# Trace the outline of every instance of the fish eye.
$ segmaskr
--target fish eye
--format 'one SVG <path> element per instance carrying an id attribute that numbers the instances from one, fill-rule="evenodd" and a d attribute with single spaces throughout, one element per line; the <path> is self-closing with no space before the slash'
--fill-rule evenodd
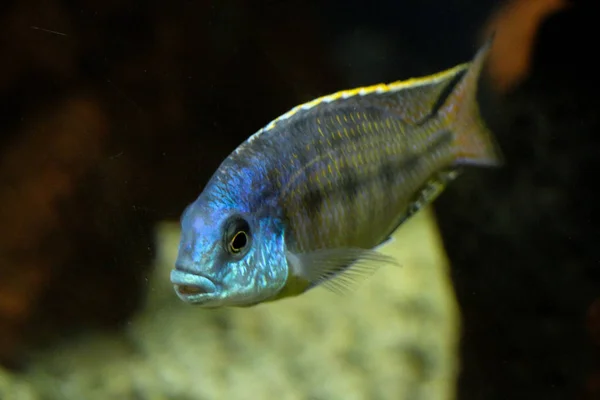
<path id="1" fill-rule="evenodd" d="M 246 246 L 247 242 L 247 234 L 243 231 L 238 231 L 235 235 L 231 240 L 229 244 L 230 251 L 233 253 L 238 253 Z"/>
<path id="2" fill-rule="evenodd" d="M 242 252 L 248 248 L 250 243 L 250 228 L 248 222 L 244 219 L 240 217 L 234 217 L 228 222 L 225 234 L 225 245 L 226 249 L 231 255 L 238 256 L 242 255 Z"/>

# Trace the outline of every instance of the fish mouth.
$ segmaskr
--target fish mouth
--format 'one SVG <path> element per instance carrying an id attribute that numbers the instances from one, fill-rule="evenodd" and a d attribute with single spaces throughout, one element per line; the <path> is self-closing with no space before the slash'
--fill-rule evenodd
<path id="1" fill-rule="evenodd" d="M 205 299 L 217 291 L 217 285 L 209 278 L 203 275 L 186 271 L 176 269 L 171 271 L 170 279 L 174 286 L 174 289 L 179 298 L 184 301 L 190 303 L 197 303 Z"/>

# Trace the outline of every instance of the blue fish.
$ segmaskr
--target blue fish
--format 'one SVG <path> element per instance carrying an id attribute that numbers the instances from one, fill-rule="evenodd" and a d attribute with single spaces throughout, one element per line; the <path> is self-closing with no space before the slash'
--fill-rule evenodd
<path id="1" fill-rule="evenodd" d="M 422 207 L 431 203 L 460 172 L 463 166 L 499 166 L 503 160 L 492 134 L 481 119 L 476 97 L 480 74 L 491 45 L 490 39 L 478 52 L 472 61 L 430 76 L 342 91 L 297 106 L 271 122 L 246 140 L 224 160 L 198 197 L 182 214 L 181 239 L 175 268 L 170 275 L 178 297 L 185 302 L 208 308 L 231 306 L 244 307 L 301 294 L 319 285 L 342 293 L 383 265 L 397 265 L 397 260 L 378 251 L 399 226 Z"/>

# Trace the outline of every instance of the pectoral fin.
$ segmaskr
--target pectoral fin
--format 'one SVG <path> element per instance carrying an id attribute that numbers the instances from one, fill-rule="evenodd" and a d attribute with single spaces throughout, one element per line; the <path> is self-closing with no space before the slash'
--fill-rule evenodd
<path id="1" fill-rule="evenodd" d="M 334 292 L 342 294 L 352 291 L 361 281 L 374 273 L 376 269 L 383 265 L 394 265 L 399 266 L 398 262 L 392 257 L 383 254 L 375 250 L 355 248 L 338 248 L 334 249 L 322 249 L 306 253 L 295 253 L 287 252 L 287 258 L 293 274 L 309 282 L 309 289 L 321 285 Z"/>

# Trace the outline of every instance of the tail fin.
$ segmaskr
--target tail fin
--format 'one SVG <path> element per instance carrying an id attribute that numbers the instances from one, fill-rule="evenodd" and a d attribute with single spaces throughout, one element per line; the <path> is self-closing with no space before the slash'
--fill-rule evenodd
<path id="1" fill-rule="evenodd" d="M 500 150 L 496 143 L 492 133 L 487 127 L 481 117 L 477 100 L 477 92 L 480 75 L 493 41 L 493 35 L 478 51 L 461 80 L 447 99 L 442 109 L 446 111 L 451 130 L 455 134 L 456 164 L 468 164 L 484 166 L 500 166 L 503 162 L 503 158 Z"/>

